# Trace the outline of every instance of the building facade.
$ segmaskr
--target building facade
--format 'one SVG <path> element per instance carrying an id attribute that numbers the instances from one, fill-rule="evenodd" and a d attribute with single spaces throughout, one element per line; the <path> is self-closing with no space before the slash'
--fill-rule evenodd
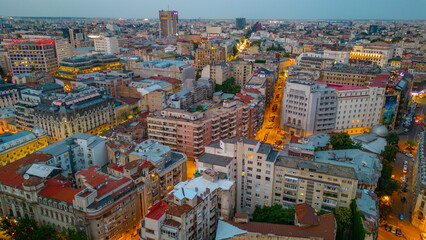
<path id="1" fill-rule="evenodd" d="M 159 32 L 160 38 L 175 37 L 179 36 L 178 35 L 178 12 L 176 11 L 159 11 L 160 30 Z"/>
<path id="2" fill-rule="evenodd" d="M 8 51 L 11 69 L 12 69 L 12 75 L 17 75 L 31 72 L 34 70 L 38 70 L 47 72 L 52 75 L 54 75 L 57 69 L 57 64 L 58 64 L 55 53 L 55 44 L 54 40 L 43 40 L 29 41 L 22 39 L 6 43 Z"/>
<path id="3" fill-rule="evenodd" d="M 335 89 L 319 84 L 311 82 L 298 80 L 291 80 L 286 83 L 283 94 L 282 103 L 281 116 L 280 120 L 284 131 L 288 132 L 292 136 L 305 136 L 321 132 L 330 132 L 334 130 L 337 110 L 337 101 Z"/>
<path id="4" fill-rule="evenodd" d="M 42 101 L 35 109 L 34 113 L 35 121 L 40 127 L 44 129 L 49 136 L 55 140 L 58 141 L 79 132 L 88 133 L 92 133 L 103 128 L 109 128 L 115 124 L 115 106 L 113 98 L 107 95 L 104 90 L 100 90 L 92 87 L 88 87 L 72 93 L 66 94 L 58 94 L 52 93 L 43 97 Z"/>

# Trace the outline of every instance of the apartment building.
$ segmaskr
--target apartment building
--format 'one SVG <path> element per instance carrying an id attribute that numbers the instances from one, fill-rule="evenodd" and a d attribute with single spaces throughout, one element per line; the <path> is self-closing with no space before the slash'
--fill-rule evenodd
<path id="1" fill-rule="evenodd" d="M 89 167 L 96 166 L 102 167 L 107 164 L 106 139 L 92 135 L 80 133 L 77 133 L 60 141 L 51 144 L 37 151 L 43 153 L 50 154 L 53 158 L 45 163 L 54 166 L 59 166 L 63 169 L 68 171 L 74 174 L 81 170 L 91 168 Z"/>
<path id="2" fill-rule="evenodd" d="M 217 174 L 213 171 L 208 171 L 201 177 L 196 178 L 188 182 L 184 182 L 177 185 L 173 191 L 163 200 L 154 205 L 145 216 L 141 223 L 140 239 L 215 239 L 217 226 L 220 214 L 222 213 L 221 209 L 226 207 L 228 209 L 232 208 L 232 194 L 234 186 L 234 182 L 226 180 L 217 179 Z"/>
<path id="3" fill-rule="evenodd" d="M 160 12 L 159 10 L 160 29 L 159 30 L 160 38 L 175 37 L 179 36 L 178 35 L 178 12 L 176 11 L 165 11 L 161 10 Z"/>
<path id="4" fill-rule="evenodd" d="M 231 75 L 230 65 L 223 63 L 221 64 L 212 64 L 206 65 L 203 69 L 201 73 L 201 77 L 206 78 L 212 79 L 215 83 L 216 84 L 222 85 L 224 81 L 228 79 Z"/>
<path id="5" fill-rule="evenodd" d="M 147 117 L 148 126 L 148 137 L 155 139 L 164 144 L 169 146 L 173 149 L 185 153 L 190 160 L 201 155 L 204 151 L 204 146 L 212 141 L 236 137 L 246 137 L 253 136 L 256 129 L 260 128 L 263 115 L 258 113 L 257 108 L 263 108 L 261 102 L 254 101 L 250 104 L 237 100 L 229 101 L 227 100 L 203 111 L 191 113 L 180 109 L 165 109 Z M 252 120 L 257 118 L 257 122 Z"/>
<path id="6" fill-rule="evenodd" d="M 14 84 L 7 83 L 3 81 L 1 81 L 0 84 L 0 108 L 4 108 L 7 106 L 13 106 L 15 105 L 19 98 L 19 92 L 17 86 Z"/>
<path id="7" fill-rule="evenodd" d="M 281 205 L 286 208 L 293 207 L 297 204 L 306 203 L 311 206 L 317 211 L 323 210 L 327 211 L 331 211 L 341 207 L 349 208 L 351 201 L 356 195 L 358 181 L 353 168 L 344 166 L 338 166 L 327 163 L 317 163 L 310 160 L 286 154 L 278 156 L 275 164 L 273 188 L 273 194 L 271 194 L 274 203 Z"/>
<path id="8" fill-rule="evenodd" d="M 77 79 L 78 75 L 86 74 L 96 72 L 102 72 L 108 70 L 122 70 L 122 66 L 119 58 L 115 55 L 104 53 L 99 53 L 97 54 L 88 55 L 82 56 L 75 56 L 66 58 L 59 62 L 58 76 L 66 80 L 67 79 L 73 80 Z"/>
<path id="9" fill-rule="evenodd" d="M 121 77 L 123 76 L 116 76 L 121 74 L 112 74 L 107 72 L 105 73 L 96 73 L 81 75 L 78 77 L 77 81 L 81 81 L 88 82 L 88 85 L 92 85 L 98 88 L 102 88 L 106 90 L 106 92 L 114 98 L 118 98 L 118 96 L 117 87 L 122 85 L 126 86 L 130 84 L 132 82 L 132 78 L 129 76 Z M 70 87 L 74 88 L 76 87 L 72 82 Z"/>
<path id="10" fill-rule="evenodd" d="M 12 106 L 8 106 L 4 108 L 0 108 L 0 134 L 2 134 L 6 132 L 12 133 L 16 133 L 18 130 L 16 126 L 16 119 L 15 110 Z"/>
<path id="11" fill-rule="evenodd" d="M 97 38 L 94 38 L 94 43 L 95 51 L 98 52 L 106 53 L 111 54 L 116 54 L 120 53 L 120 50 L 118 45 L 118 41 L 116 37 L 102 35 Z"/>
<path id="12" fill-rule="evenodd" d="M 248 61 L 245 61 L 241 59 L 235 59 L 237 60 L 232 60 L 230 63 L 231 77 L 234 77 L 235 81 L 235 83 L 241 87 L 243 87 L 248 81 L 252 75 L 253 73 L 253 63 Z"/>
<path id="13" fill-rule="evenodd" d="M 56 141 L 58 141 L 79 132 L 88 133 L 92 133 L 102 128 L 106 128 L 112 126 L 115 122 L 115 106 L 113 98 L 104 91 L 93 87 L 88 87 L 74 90 L 73 93 L 63 94 L 50 93 L 43 96 L 42 101 L 35 109 L 34 113 L 35 121 L 39 126 L 45 130 L 48 135 Z"/>
<path id="14" fill-rule="evenodd" d="M 330 67 L 331 67 L 334 61 L 333 59 L 324 58 L 316 57 L 303 57 L 300 59 L 299 66 L 305 69 L 320 70 Z"/>
<path id="15" fill-rule="evenodd" d="M 378 41 L 373 43 L 361 45 L 354 46 L 350 54 L 350 59 L 360 60 L 365 61 L 371 61 L 372 63 L 382 67 L 387 64 L 389 60 L 399 55 L 401 51 L 399 51 L 391 45 L 384 42 Z"/>
<path id="16" fill-rule="evenodd" d="M 378 154 L 358 149 L 348 149 L 344 150 L 322 151 L 316 151 L 314 154 L 314 162 L 331 164 L 335 166 L 341 166 L 353 168 L 355 172 L 355 175 L 358 180 L 358 189 L 365 189 L 374 191 L 377 187 L 377 183 L 381 174 L 382 166 L 381 160 Z"/>
<path id="17" fill-rule="evenodd" d="M 136 63 L 134 64 L 133 69 L 134 73 L 139 76 L 143 78 L 149 78 L 155 76 L 174 78 L 178 79 L 182 81 L 188 79 L 195 79 L 195 67 L 192 61 L 170 60 L 166 60 L 162 59 L 160 60 L 147 61 Z"/>
<path id="18" fill-rule="evenodd" d="M 337 110 L 337 101 L 335 89 L 322 84 L 299 80 L 291 80 L 286 82 L 283 95 L 280 121 L 283 129 L 291 135 L 301 136 L 305 136 L 321 132 L 330 132 L 334 130 Z"/>
<path id="19" fill-rule="evenodd" d="M 338 131 L 343 131 L 352 134 L 361 134 L 370 129 L 381 122 L 381 111 L 383 107 L 386 90 L 384 87 L 376 86 L 378 87 L 362 87 L 334 84 L 326 84 L 327 86 L 336 90 L 337 102 L 337 108 L 335 130 Z"/>
<path id="20" fill-rule="evenodd" d="M 352 66 L 340 64 L 335 64 L 328 68 L 322 70 L 320 74 L 320 81 L 327 83 L 348 85 L 357 86 L 368 86 L 372 80 L 374 80 L 376 76 L 381 73 L 381 69 L 379 67 L 366 65 L 367 66 Z"/>
<path id="21" fill-rule="evenodd" d="M 68 178 L 61 175 L 62 169 L 46 164 L 53 157 L 49 154 L 39 153 L 33 153 L 8 165 L 1 167 L 0 183 L 1 187 L 0 196 L 0 210 L 2 216 L 9 216 L 13 218 L 28 217 L 35 219 L 40 224 L 46 224 L 54 227 L 58 232 L 73 225 L 93 239 L 117 239 L 125 234 L 136 234 L 140 219 L 135 186 L 131 180 L 125 177 L 115 178 L 101 172 L 99 167 L 95 166 L 76 174 L 75 180 L 70 173 Z"/>
<path id="22" fill-rule="evenodd" d="M 266 69 L 262 68 L 258 70 L 255 70 L 252 76 L 249 81 L 245 84 L 245 88 L 248 89 L 256 89 L 260 91 L 263 96 L 265 96 L 265 101 L 266 105 L 272 104 L 271 103 L 271 101 L 274 97 L 274 91 L 275 79 L 273 75 L 275 75 L 270 71 Z"/>
<path id="23" fill-rule="evenodd" d="M 226 49 L 223 47 L 205 47 L 203 48 L 199 48 L 196 50 L 195 59 L 195 63 L 197 67 L 197 68 L 201 69 L 207 65 L 212 64 L 220 64 L 225 62 L 226 60 Z"/>
<path id="24" fill-rule="evenodd" d="M 205 153 L 196 159 L 197 170 L 200 172 L 210 168 L 215 170 L 228 179 L 236 182 L 236 213 L 243 213 L 252 214 L 256 205 L 265 206 L 271 206 L 273 202 L 272 196 L 273 192 L 274 170 L 274 166 L 277 159 L 278 152 L 273 150 L 271 145 L 256 140 L 237 137 L 213 142 L 206 146 Z"/>
<path id="25" fill-rule="evenodd" d="M 48 145 L 47 134 L 43 130 L 39 128 L 35 128 L 32 132 L 26 131 L 19 132 L 15 133 L 9 133 L 7 132 L 0 135 L 0 164 L 3 165 L 10 163 L 36 151 Z"/>
<path id="26" fill-rule="evenodd" d="M 412 216 L 411 223 L 416 227 L 422 231 L 426 231 L 426 216 L 425 218 L 426 212 L 425 204 L 426 200 L 426 182 L 425 178 L 426 174 L 425 168 L 426 162 L 426 157 L 425 153 L 426 147 L 426 132 L 424 131 L 419 134 L 419 139 L 418 146 L 414 161 L 413 175 L 413 179 L 414 191 L 412 199 L 408 199 L 406 200 L 411 201 L 415 204 L 412 208 L 413 215 Z"/>
<path id="27" fill-rule="evenodd" d="M 12 71 L 12 75 L 16 75 L 33 72 L 31 70 L 38 70 L 47 72 L 52 75 L 54 75 L 57 69 L 58 63 L 55 53 L 55 44 L 54 40 L 46 40 L 42 39 L 33 41 L 29 41 L 22 39 L 18 40 L 14 40 L 6 43 L 7 48 L 10 62 L 10 66 Z"/>
<path id="28" fill-rule="evenodd" d="M 58 63 L 62 61 L 63 59 L 68 58 L 73 56 L 73 49 L 70 43 L 69 44 L 69 39 L 65 38 L 56 38 L 54 39 L 55 45 L 55 51 Z"/>

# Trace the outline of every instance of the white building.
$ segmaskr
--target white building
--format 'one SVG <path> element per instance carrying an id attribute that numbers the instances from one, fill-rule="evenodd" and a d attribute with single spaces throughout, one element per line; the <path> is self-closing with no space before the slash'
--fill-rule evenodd
<path id="1" fill-rule="evenodd" d="M 256 205 L 265 206 L 271 206 L 272 202 L 271 196 L 273 192 L 273 187 L 274 165 L 277 158 L 278 152 L 273 150 L 270 144 L 263 143 L 257 140 L 242 138 L 233 138 L 217 142 L 213 142 L 206 146 L 204 154 L 197 158 L 197 170 L 202 173 L 205 168 L 213 168 L 228 179 L 236 181 L 236 212 L 243 213 L 252 214 Z M 221 159 L 221 163 L 215 163 L 214 158 Z M 208 155 L 208 157 L 203 156 Z"/>
<path id="2" fill-rule="evenodd" d="M 47 165 L 55 166 L 59 166 L 63 169 L 71 171 L 73 174 L 81 170 L 87 169 L 93 166 L 98 166 L 100 167 L 104 166 L 108 163 L 107 152 L 105 144 L 108 140 L 92 135 L 80 133 L 77 133 L 73 135 L 39 150 L 39 152 L 51 154 L 53 157 L 51 160 L 47 161 Z"/>
<path id="3" fill-rule="evenodd" d="M 68 39 L 64 38 L 58 38 L 56 39 L 55 40 L 55 49 L 58 62 L 58 63 L 64 59 L 73 56 L 73 49 L 70 44 Z"/>
<path id="4" fill-rule="evenodd" d="M 345 85 L 335 84 L 326 84 L 327 86 L 336 90 L 337 98 L 337 106 L 338 104 L 336 119 L 336 123 L 335 127 L 336 131 L 344 131 L 350 134 L 357 134 L 364 133 L 364 131 L 380 123 L 381 112 L 384 102 L 385 88 L 373 87 L 362 87 Z"/>
<path id="5" fill-rule="evenodd" d="M 281 119 L 281 124 L 284 130 L 292 135 L 303 136 L 307 136 L 315 133 L 324 132 L 330 132 L 334 130 L 336 117 L 337 103 L 335 89 L 329 87 L 323 84 L 319 84 L 311 82 L 299 80 L 291 80 L 286 83 L 282 100 Z"/>
<path id="6" fill-rule="evenodd" d="M 118 45 L 118 41 L 116 37 L 104 36 L 101 35 L 99 38 L 94 38 L 94 44 L 95 50 L 96 52 L 100 52 L 112 54 L 118 54 L 120 51 Z"/>

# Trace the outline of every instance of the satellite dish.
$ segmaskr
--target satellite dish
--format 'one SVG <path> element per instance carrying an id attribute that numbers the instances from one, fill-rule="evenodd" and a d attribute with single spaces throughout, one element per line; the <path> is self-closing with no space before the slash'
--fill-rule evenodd
<path id="1" fill-rule="evenodd" d="M 24 174 L 24 179 L 27 180 L 31 177 L 27 174 Z"/>

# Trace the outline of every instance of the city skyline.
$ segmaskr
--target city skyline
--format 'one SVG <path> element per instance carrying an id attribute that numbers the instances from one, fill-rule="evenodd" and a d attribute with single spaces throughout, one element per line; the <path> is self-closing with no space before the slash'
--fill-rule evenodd
<path id="1" fill-rule="evenodd" d="M 223 0 L 217 1 L 207 8 L 193 0 L 184 0 L 153 2 L 130 0 L 126 0 L 125 3 L 109 0 L 93 0 L 89 1 L 77 0 L 70 2 L 63 1 L 43 0 L 35 2 L 28 2 L 24 0 L 18 0 L 12 1 L 0 0 L 0 5 L 4 6 L 0 11 L 0 16 L 39 17 L 119 18 L 142 18 L 158 19 L 158 10 L 178 10 L 180 19 L 233 19 L 237 17 L 244 17 L 248 19 L 312 20 L 324 20 L 328 19 L 339 20 L 425 20 L 422 10 L 425 3 L 419 0 L 410 0 L 401 5 L 400 1 L 392 0 L 388 1 L 382 0 L 373 2 L 365 0 L 350 2 L 345 2 L 334 0 L 318 1 L 312 0 L 294 1 L 282 0 L 284 1 L 272 0 L 265 3 L 252 0 L 227 2 Z M 282 4 L 282 8 L 276 8 L 277 4 Z M 366 3 L 370 8 L 365 8 Z M 415 8 L 412 6 L 420 6 Z"/>

